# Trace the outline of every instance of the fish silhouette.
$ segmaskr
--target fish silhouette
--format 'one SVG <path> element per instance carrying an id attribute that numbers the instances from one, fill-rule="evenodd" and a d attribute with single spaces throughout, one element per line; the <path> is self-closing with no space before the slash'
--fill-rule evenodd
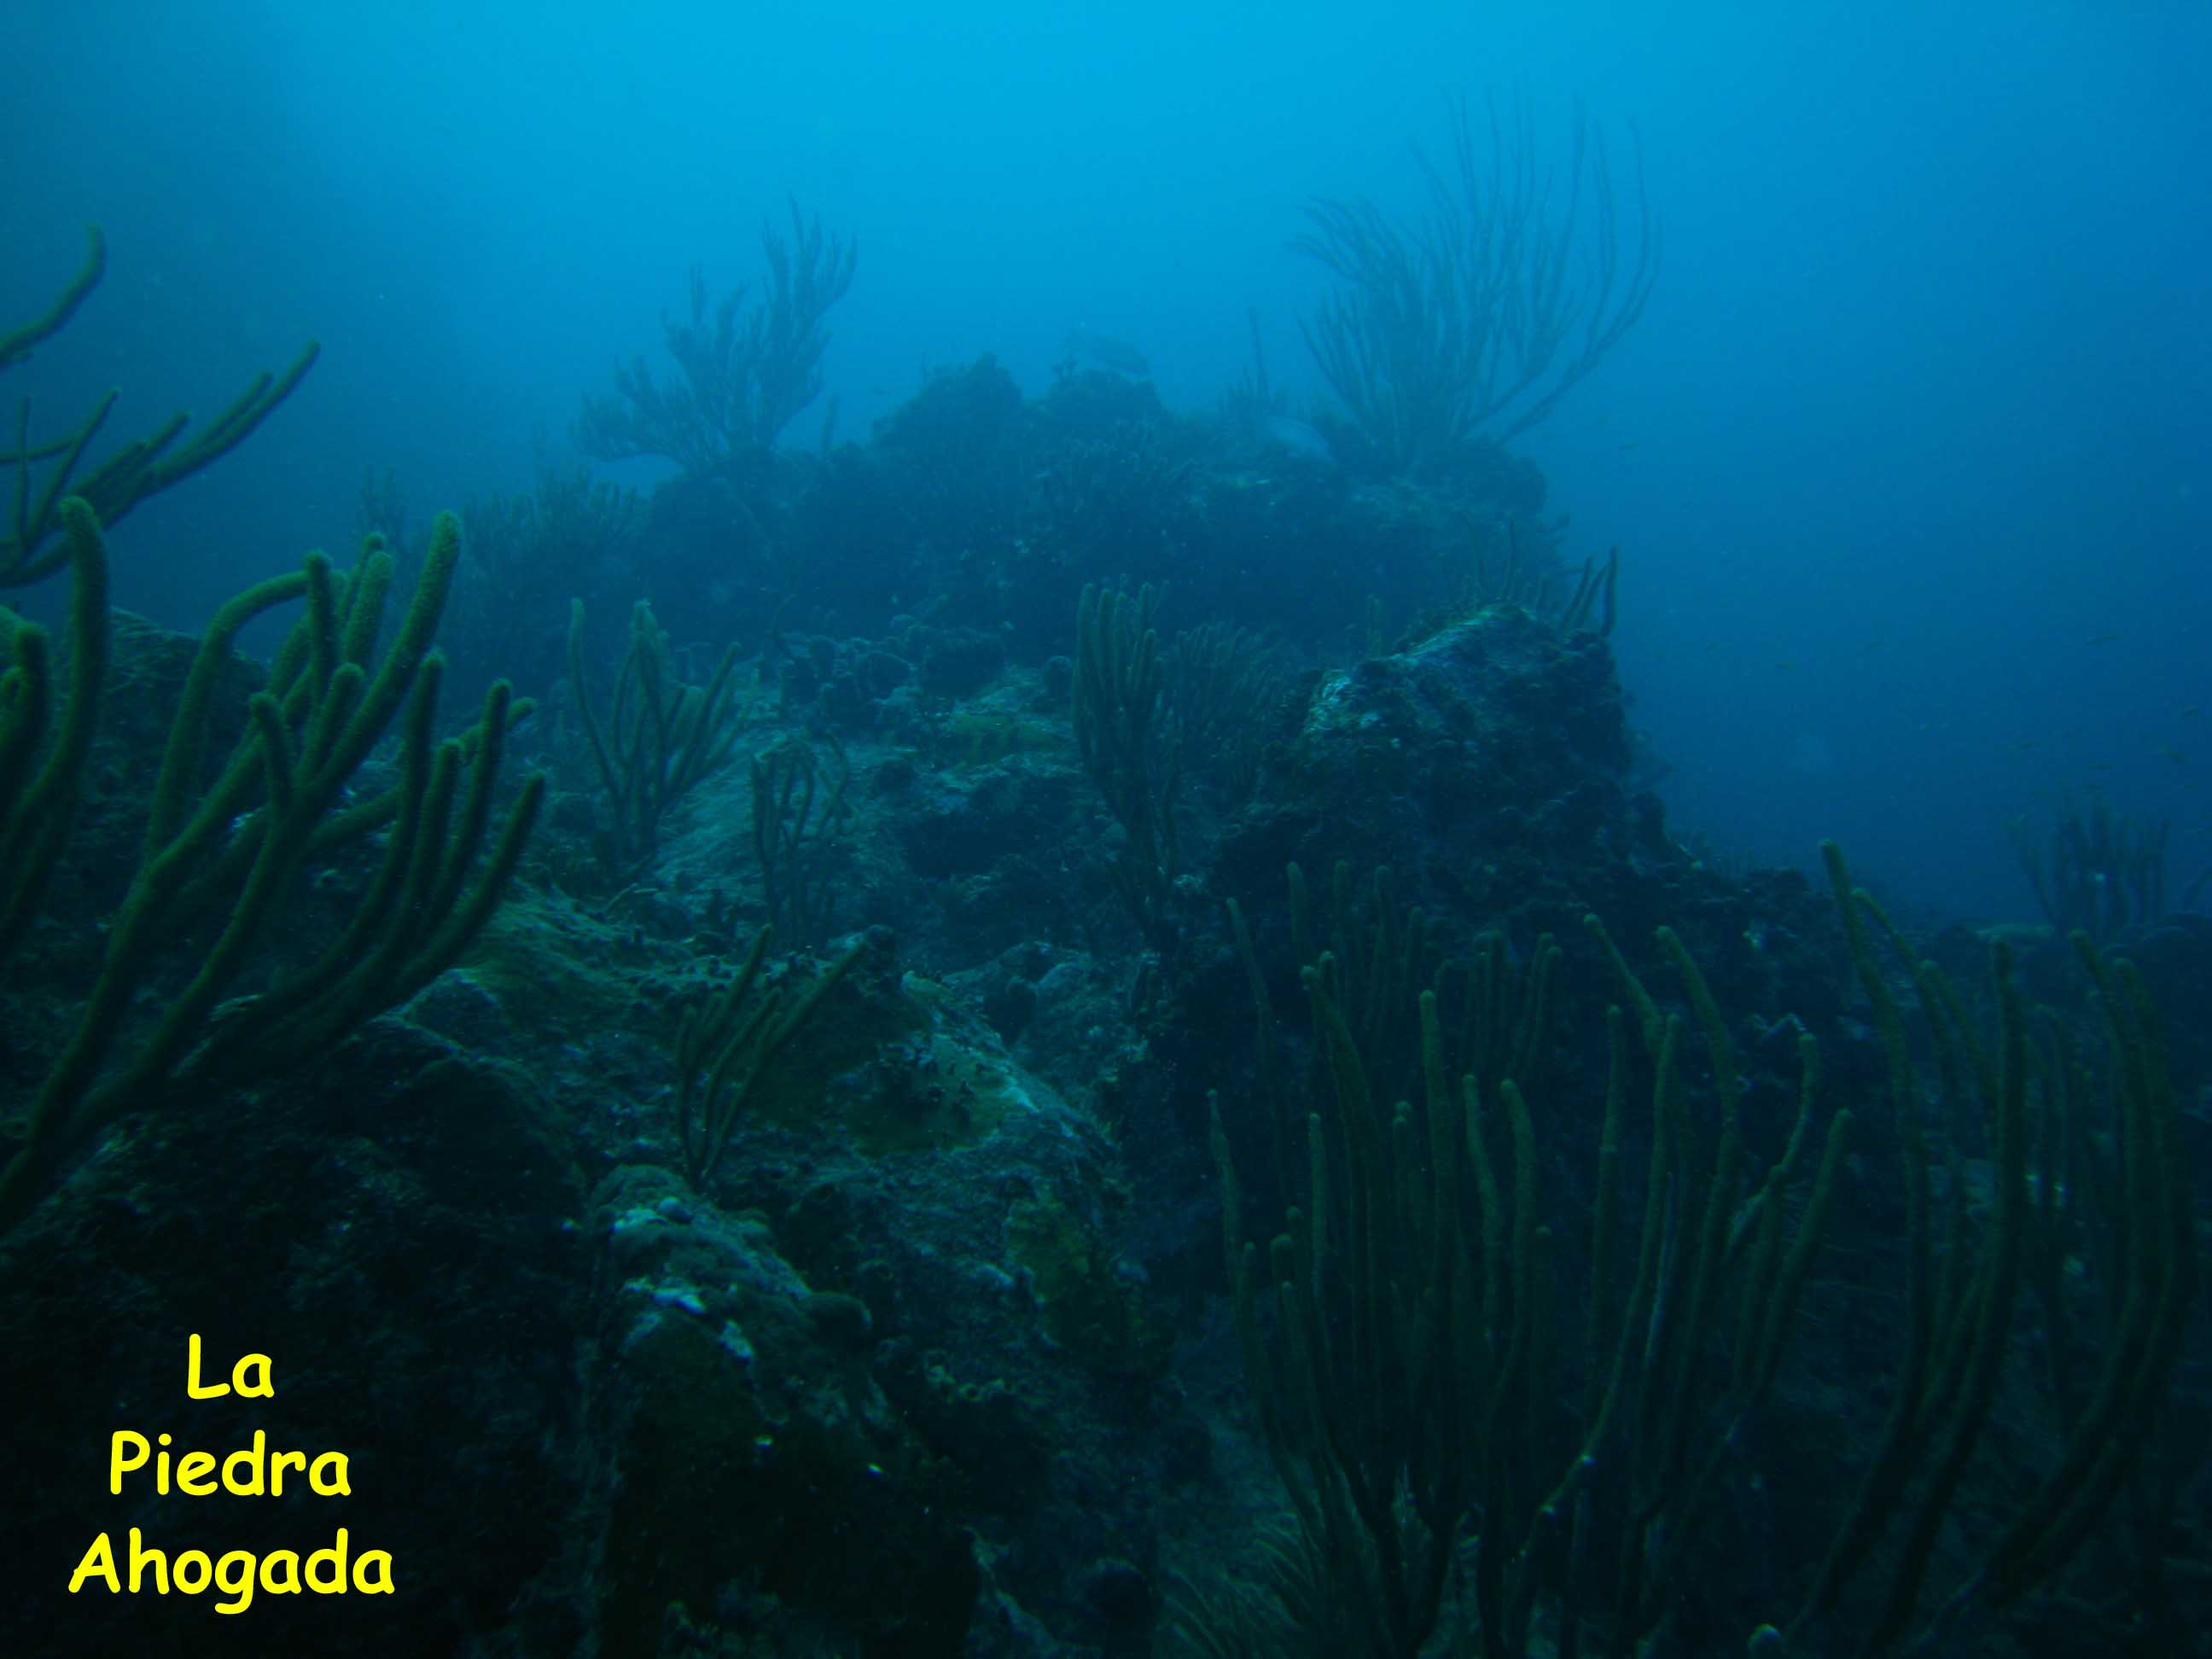
<path id="1" fill-rule="evenodd" d="M 1072 357 L 1085 359 L 1096 366 L 1115 373 L 1136 378 L 1151 378 L 1150 366 L 1141 352 L 1123 340 L 1097 333 L 1080 325 L 1069 331 L 1062 349 Z"/>

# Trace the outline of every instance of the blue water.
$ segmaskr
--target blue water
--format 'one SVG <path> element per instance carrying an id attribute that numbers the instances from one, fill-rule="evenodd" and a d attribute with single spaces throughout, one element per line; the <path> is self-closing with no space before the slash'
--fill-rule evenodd
<path id="1" fill-rule="evenodd" d="M 1078 327 L 1137 345 L 1171 406 L 1202 410 L 1248 361 L 1247 307 L 1301 410 L 1321 396 L 1297 329 L 1323 276 L 1285 248 L 1312 197 L 1368 195 L 1395 211 L 1420 204 L 1412 145 L 1442 146 L 1445 90 L 1518 94 L 1552 136 L 1580 99 L 1625 157 L 1632 126 L 1666 236 L 1665 270 L 1642 325 L 1521 448 L 1546 471 L 1577 551 L 1624 549 L 1620 662 L 1677 823 L 1759 859 L 1803 860 L 1822 834 L 1850 845 L 1861 872 L 1926 907 L 2031 915 L 2005 821 L 2051 819 L 2063 789 L 2099 788 L 2124 813 L 2172 819 L 2175 885 L 2212 863 L 2212 473 L 2211 11 L 2187 4 L 1321 5 L 148 6 L 15 6 L 0 29 L 0 318 L 29 315 L 76 269 L 86 220 L 106 227 L 111 272 L 79 321 L 7 383 L 59 416 L 109 383 L 126 388 L 117 430 L 137 432 L 174 406 L 209 410 L 313 336 L 325 354 L 302 392 L 237 455 L 118 531 L 118 601 L 185 626 L 242 582 L 352 535 L 362 467 L 395 468 L 417 518 L 470 495 L 528 487 L 535 434 L 560 447 L 580 400 L 633 353 L 653 354 L 695 260 L 717 291 L 757 275 L 758 225 L 793 196 L 860 249 L 825 368 L 851 435 L 913 392 L 925 368 L 993 352 L 1035 393 Z"/>

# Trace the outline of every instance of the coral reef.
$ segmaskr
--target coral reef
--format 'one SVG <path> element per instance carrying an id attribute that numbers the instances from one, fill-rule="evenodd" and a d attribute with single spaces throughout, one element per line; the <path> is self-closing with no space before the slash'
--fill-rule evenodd
<path id="1" fill-rule="evenodd" d="M 441 515 L 405 615 L 381 638 L 392 560 L 377 538 L 347 573 L 319 556 L 226 606 L 197 641 L 112 611 L 96 504 L 58 495 L 37 560 L 76 569 L 69 625 L 0 629 L 0 1403 L 36 1427 L 0 1526 L 8 1650 L 207 1650 L 235 1635 L 287 1652 L 971 1655 L 1738 1653 L 2185 1651 L 2204 1620 L 2203 1334 L 2194 1322 L 2212 930 L 2151 902 L 2150 840 L 2083 823 L 2058 874 L 2081 938 L 1905 934 L 1832 858 L 1829 880 L 1706 860 L 1670 832 L 1613 659 L 1617 560 L 1584 556 L 1497 434 L 1567 389 L 1640 305 L 1648 267 L 1536 318 L 1552 380 L 1389 465 L 1288 419 L 1259 363 L 1218 421 L 1172 412 L 1146 378 L 1070 363 L 1032 399 L 990 358 L 933 376 L 864 443 L 776 447 L 809 399 L 851 250 L 795 216 L 763 295 L 671 326 L 681 383 L 636 374 L 588 419 L 608 453 L 661 452 L 689 470 L 634 499 L 572 471 L 472 509 L 483 578 L 449 672 L 430 636 L 471 552 Z M 117 1427 L 345 1449 L 356 1467 L 343 1524 L 395 1559 L 402 1590 L 347 1616 L 272 1594 L 241 1624 L 192 1599 L 69 1595 L 71 1565 L 100 1529 L 279 1552 L 342 1509 L 319 1498 L 210 1510 L 173 1489 L 113 1496 L 84 1474 Z M 273 1354 L 276 1396 L 204 1409 L 174 1388 L 191 1334 L 216 1355 Z M 484 657 L 513 647 L 548 694 L 547 779 L 501 781 L 523 711 Z M 1518 173 L 1439 225 L 1527 210 L 1531 259 L 1559 253 Z M 234 649 L 246 619 L 294 603 L 304 616 L 264 665 Z M 442 740 L 434 694 L 463 676 L 493 689 Z M 2115 872 L 2131 884 L 2122 915 L 2079 903 Z M 545 594 L 581 598 L 562 645 Z"/>

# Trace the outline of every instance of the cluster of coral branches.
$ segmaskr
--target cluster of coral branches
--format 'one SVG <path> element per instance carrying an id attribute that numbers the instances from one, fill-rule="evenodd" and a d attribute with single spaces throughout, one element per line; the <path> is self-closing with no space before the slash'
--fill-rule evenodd
<path id="1" fill-rule="evenodd" d="M 1659 273 L 1660 239 L 1638 162 L 1633 204 L 1624 213 L 1604 137 L 1577 112 L 1564 169 L 1547 166 L 1526 106 L 1489 107 L 1487 144 L 1480 146 L 1464 100 L 1451 102 L 1452 155 L 1445 169 L 1423 161 L 1430 192 L 1427 215 L 1413 223 L 1391 218 L 1370 200 L 1318 200 L 1307 208 L 1312 228 L 1293 244 L 1338 279 L 1315 317 L 1301 320 L 1308 344 L 1352 429 L 1391 470 L 1407 472 L 1480 436 L 1501 444 L 1542 421 L 1639 320 Z"/>

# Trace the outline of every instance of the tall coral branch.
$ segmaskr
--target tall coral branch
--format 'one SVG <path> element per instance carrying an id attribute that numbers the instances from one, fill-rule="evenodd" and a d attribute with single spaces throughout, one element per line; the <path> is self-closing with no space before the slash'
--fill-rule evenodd
<path id="1" fill-rule="evenodd" d="M 72 558 L 68 546 L 46 546 L 61 527 L 60 504 L 69 495 L 83 498 L 102 527 L 111 530 L 141 501 L 173 487 L 236 448 L 295 392 L 318 356 L 319 344 L 311 341 L 282 374 L 261 374 L 223 410 L 186 439 L 189 415 L 176 412 L 155 431 L 127 445 L 80 478 L 76 472 L 118 395 L 109 390 L 70 433 L 40 444 L 31 439 L 31 400 L 19 405 L 15 447 L 0 454 L 0 464 L 16 471 L 12 514 L 0 537 L 0 587 L 27 586 L 54 574 Z M 83 264 L 54 302 L 40 317 L 0 337 L 0 371 L 18 365 L 66 325 L 105 275 L 106 245 L 95 225 L 88 228 L 88 248 Z M 44 480 L 33 483 L 33 470 L 46 467 Z"/>
<path id="2" fill-rule="evenodd" d="M 764 296 L 746 310 L 744 284 L 726 295 L 709 314 L 704 274 L 696 266 L 690 274 L 690 321 L 663 321 L 667 349 L 681 372 L 681 381 L 658 382 L 641 356 L 616 372 L 614 396 L 586 398 L 574 432 L 579 448 L 601 460 L 663 456 L 695 476 L 715 471 L 750 449 L 766 449 L 822 390 L 821 360 L 829 343 L 825 317 L 850 286 L 855 263 L 854 245 L 823 233 L 818 219 L 807 221 L 793 201 L 790 242 L 764 224 L 761 239 L 769 278 Z"/>
<path id="3" fill-rule="evenodd" d="M 1639 320 L 1659 273 L 1660 234 L 1637 164 L 1633 255 L 1624 245 L 1621 208 L 1604 138 L 1577 112 L 1562 200 L 1556 200 L 1525 108 L 1502 116 L 1492 103 L 1486 147 L 1479 147 L 1465 102 L 1450 105 L 1454 156 L 1449 174 L 1423 161 L 1430 188 L 1431 212 L 1419 224 L 1395 222 L 1370 201 L 1316 200 L 1306 209 L 1312 228 L 1291 246 L 1330 270 L 1339 284 L 1302 328 L 1312 354 L 1352 426 L 1385 465 L 1403 471 L 1484 434 L 1500 443 L 1541 422 Z"/>

